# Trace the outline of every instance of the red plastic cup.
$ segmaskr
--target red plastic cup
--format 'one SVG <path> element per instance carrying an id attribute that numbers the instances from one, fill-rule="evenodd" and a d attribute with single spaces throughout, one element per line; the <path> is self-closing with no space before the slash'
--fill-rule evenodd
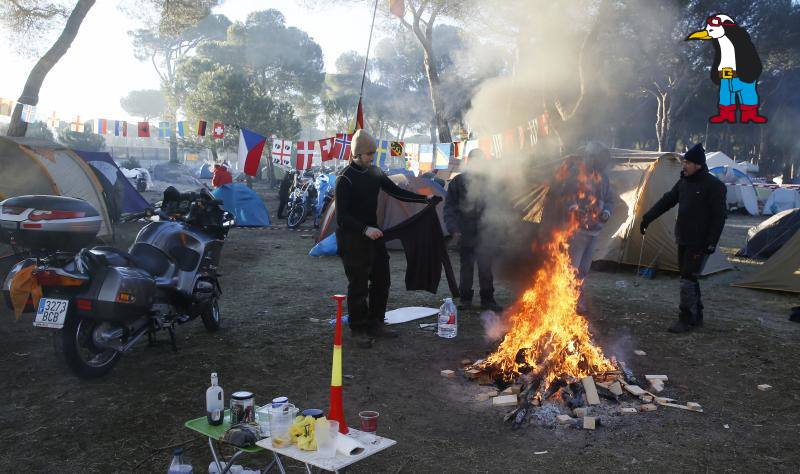
<path id="1" fill-rule="evenodd" d="M 363 411 L 359 413 L 360 423 L 360 430 L 366 434 L 366 442 L 373 444 L 378 440 L 376 435 L 379 413 L 375 411 Z"/>

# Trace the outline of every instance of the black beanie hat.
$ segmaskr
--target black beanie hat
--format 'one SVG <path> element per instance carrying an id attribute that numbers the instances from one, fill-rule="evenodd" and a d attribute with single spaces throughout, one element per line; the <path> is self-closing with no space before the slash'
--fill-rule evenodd
<path id="1" fill-rule="evenodd" d="M 698 143 L 695 145 L 684 154 L 683 159 L 700 165 L 706 165 L 706 160 L 705 151 L 702 144 Z"/>

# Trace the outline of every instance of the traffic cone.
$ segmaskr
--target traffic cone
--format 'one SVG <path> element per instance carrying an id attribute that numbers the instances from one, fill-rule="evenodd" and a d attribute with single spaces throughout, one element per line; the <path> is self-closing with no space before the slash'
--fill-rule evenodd
<path id="1" fill-rule="evenodd" d="M 344 418 L 343 405 L 342 372 L 342 326 L 343 304 L 346 295 L 337 294 L 331 298 L 338 302 L 334 340 L 330 396 L 330 401 L 328 419 L 338 421 L 339 423 L 339 432 L 343 434 L 347 434 L 349 430 Z"/>

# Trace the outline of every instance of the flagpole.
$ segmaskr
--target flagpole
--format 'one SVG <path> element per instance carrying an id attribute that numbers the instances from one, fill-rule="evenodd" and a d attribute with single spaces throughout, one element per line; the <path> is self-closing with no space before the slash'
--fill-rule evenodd
<path id="1" fill-rule="evenodd" d="M 359 96 L 359 103 L 362 99 L 364 90 L 369 57 L 374 29 L 374 25 L 377 12 L 378 4 L 378 0 L 376 0 L 374 7 L 368 43 L 365 58 L 364 68 L 363 70 Z M 356 115 L 356 121 L 358 118 Z M 356 113 L 357 116 L 357 110 Z"/>

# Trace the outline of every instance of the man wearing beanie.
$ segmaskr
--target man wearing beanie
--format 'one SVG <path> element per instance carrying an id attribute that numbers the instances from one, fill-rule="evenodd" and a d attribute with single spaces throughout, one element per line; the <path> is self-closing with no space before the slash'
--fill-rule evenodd
<path id="1" fill-rule="evenodd" d="M 384 328 L 384 319 L 390 284 L 389 258 L 381 230 L 377 226 L 377 215 L 378 193 L 382 189 L 390 196 L 405 202 L 427 203 L 431 198 L 402 189 L 387 177 L 378 167 L 372 166 L 377 147 L 374 139 L 363 130 L 357 130 L 352 139 L 350 163 L 342 172 L 336 184 L 335 197 L 338 228 L 336 232 L 338 251 L 342 259 L 348 282 L 348 298 L 349 324 L 354 337 L 358 338 L 358 346 L 364 348 L 371 347 L 373 338 L 380 337 L 388 338 L 397 337 L 398 333 Z"/>
<path id="2" fill-rule="evenodd" d="M 726 186 L 709 173 L 706 163 L 705 152 L 701 144 L 697 144 L 683 155 L 681 177 L 672 189 L 668 192 L 643 216 L 639 230 L 644 235 L 649 224 L 675 205 L 679 206 L 678 215 L 675 227 L 675 236 L 678 247 L 678 257 L 680 276 L 680 288 L 679 321 L 670 327 L 669 332 L 682 333 L 703 325 L 703 309 L 698 278 L 708 256 L 714 253 L 725 222 L 726 214 Z"/>

